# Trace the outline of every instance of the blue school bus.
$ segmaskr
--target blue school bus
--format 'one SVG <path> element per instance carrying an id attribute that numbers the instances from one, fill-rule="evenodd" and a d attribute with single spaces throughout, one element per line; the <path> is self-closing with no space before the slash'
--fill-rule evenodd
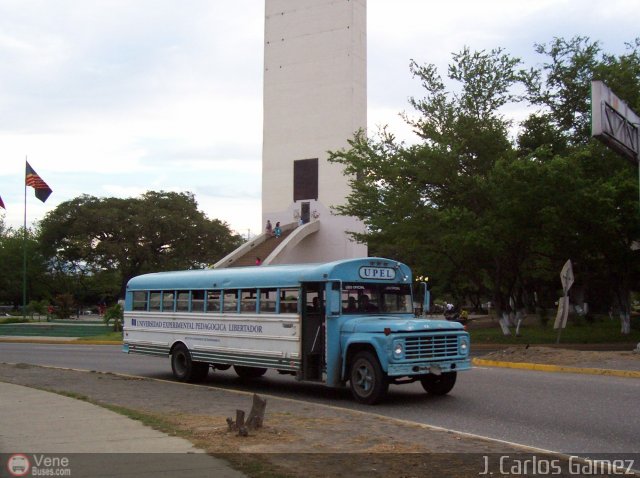
<path id="1" fill-rule="evenodd" d="M 282 265 L 153 273 L 135 277 L 128 282 L 125 303 L 123 348 L 125 352 L 169 357 L 175 378 L 181 381 L 196 382 L 204 380 L 211 369 L 226 370 L 233 366 L 236 373 L 243 378 L 259 378 L 269 369 L 293 375 L 299 380 L 321 382 L 331 387 L 349 386 L 354 398 L 361 403 L 374 404 L 384 397 L 390 384 L 401 384 L 419 381 L 427 393 L 442 395 L 449 393 L 456 382 L 457 372 L 470 369 L 470 343 L 468 334 L 460 323 L 417 317 L 414 313 L 411 272 L 407 265 L 385 258 L 361 258 L 314 264 Z"/>

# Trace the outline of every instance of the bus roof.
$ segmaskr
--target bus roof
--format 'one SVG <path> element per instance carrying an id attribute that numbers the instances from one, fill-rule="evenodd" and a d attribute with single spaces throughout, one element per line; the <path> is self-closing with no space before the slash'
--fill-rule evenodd
<path id="1" fill-rule="evenodd" d="M 298 286 L 300 282 L 318 282 L 331 280 L 399 283 L 411 283 L 411 271 L 407 266 L 394 260 L 372 257 L 371 258 L 349 259 L 323 263 L 241 267 L 235 268 L 190 270 L 144 274 L 133 278 L 128 282 L 127 290 L 154 290 L 219 289 L 283 287 Z M 386 271 L 386 277 L 375 277 L 375 271 Z M 361 271 L 365 271 L 366 279 Z"/>

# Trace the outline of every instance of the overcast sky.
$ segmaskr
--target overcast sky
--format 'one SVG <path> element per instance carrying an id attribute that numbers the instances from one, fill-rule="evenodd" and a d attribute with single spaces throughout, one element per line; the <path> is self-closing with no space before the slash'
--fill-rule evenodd
<path id="1" fill-rule="evenodd" d="M 82 195 L 135 197 L 147 190 L 193 191 L 200 207 L 209 217 L 224 220 L 236 231 L 244 235 L 261 231 L 262 68 L 263 64 L 264 0 L 0 0 L 0 194 L 8 210 L 0 213 L 10 227 L 23 225 L 24 157 L 54 191 L 44 205 L 28 189 L 28 223 L 39 220 L 59 203 Z M 387 123 L 402 137 L 408 137 L 397 114 L 408 109 L 407 97 L 420 95 L 420 85 L 409 76 L 409 59 L 438 65 L 443 76 L 452 53 L 467 45 L 474 50 L 501 47 L 533 66 L 544 60 L 534 52 L 533 43 L 548 43 L 555 37 L 587 36 L 600 41 L 606 53 L 624 53 L 624 45 L 640 35 L 640 0 L 446 0 L 368 0 L 368 121 L 370 132 Z"/>

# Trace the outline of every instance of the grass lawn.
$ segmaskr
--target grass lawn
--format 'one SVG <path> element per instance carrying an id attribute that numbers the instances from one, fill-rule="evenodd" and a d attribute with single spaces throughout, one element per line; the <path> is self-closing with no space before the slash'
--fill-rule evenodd
<path id="1" fill-rule="evenodd" d="M 8 317 L 0 319 L 0 325 L 7 324 L 14 324 L 25 323 L 30 322 L 30 319 L 24 319 L 21 317 Z"/>
<path id="2" fill-rule="evenodd" d="M 67 337 L 76 338 L 80 341 L 115 341 L 122 342 L 123 337 L 122 332 L 113 332 L 113 326 L 102 323 L 104 322 L 75 320 L 61 320 L 41 321 L 26 319 L 19 317 L 7 317 L 5 318 L 0 318 L 0 336 L 28 336 L 55 337 Z"/>
<path id="3" fill-rule="evenodd" d="M 82 337 L 79 338 L 78 341 L 115 341 L 122 342 L 123 338 L 123 332 L 109 332 L 109 333 L 92 336 Z"/>
<path id="4" fill-rule="evenodd" d="M 632 319 L 631 335 L 624 335 L 620 334 L 620 319 L 611 320 L 607 317 L 597 319 L 591 323 L 582 318 L 576 322 L 570 319 L 561 335 L 560 343 L 570 344 L 621 343 L 640 343 L 640 318 L 636 317 Z M 553 319 L 546 326 L 540 325 L 529 325 L 523 324 L 520 329 L 520 337 L 513 336 L 504 336 L 501 329 L 496 323 L 495 327 L 474 329 L 472 323 L 469 328 L 472 343 L 523 344 L 555 344 L 557 339 L 557 330 L 553 330 Z M 512 328 L 513 335 L 516 328 Z"/>

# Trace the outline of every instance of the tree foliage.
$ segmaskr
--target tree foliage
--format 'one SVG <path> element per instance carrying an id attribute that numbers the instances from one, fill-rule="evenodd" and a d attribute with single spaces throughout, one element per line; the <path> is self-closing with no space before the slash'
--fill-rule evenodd
<path id="1" fill-rule="evenodd" d="M 42 297 L 48 295 L 50 287 L 46 259 L 42 252 L 35 234 L 32 230 L 5 228 L 4 223 L 0 223 L 0 303 L 10 304 L 17 308 L 21 307 L 23 300 L 23 261 L 26 253 L 26 273 L 27 297 Z"/>
<path id="2" fill-rule="evenodd" d="M 330 153 L 330 160 L 342 164 L 353 189 L 345 205 L 336 207 L 338 213 L 359 217 L 367 226 L 366 233 L 355 238 L 368 243 L 373 253 L 399 258 L 411 264 L 421 274 L 431 277 L 437 293 L 478 304 L 482 298 L 491 300 L 500 312 L 511 313 L 526 307 L 550 306 L 557 297 L 561 265 L 570 257 L 577 264 L 582 290 L 586 290 L 589 301 L 604 307 L 615 296 L 619 305 L 628 309 L 629 290 L 638 283 L 639 255 L 630 246 L 639 236 L 637 171 L 590 137 L 590 79 L 602 79 L 640 112 L 640 43 L 629 44 L 628 54 L 617 57 L 602 53 L 598 44 L 580 36 L 570 40 L 555 39 L 548 45 L 536 45 L 536 52 L 549 58 L 540 68 L 524 69 L 521 61 L 500 50 L 473 52 L 467 48 L 453 55 L 446 84 L 434 66 L 411 62 L 411 72 L 423 85 L 425 97 L 409 99 L 417 115 L 404 117 L 421 140 L 412 146 L 399 142 L 385 128 L 370 138 L 361 131 L 354 136 L 347 149 Z M 522 123 L 514 126 L 504 115 L 505 107 L 527 108 L 534 108 Z"/>
<path id="3" fill-rule="evenodd" d="M 122 305 L 117 303 L 111 307 L 107 309 L 104 315 L 103 320 L 106 325 L 109 325 L 110 322 L 113 321 L 113 332 L 121 332 L 123 328 L 124 316 L 124 311 Z"/>
<path id="4" fill-rule="evenodd" d="M 150 191 L 138 198 L 101 198 L 85 195 L 60 204 L 44 218 L 41 224 L 40 238 L 48 256 L 54 258 L 53 268 L 65 274 L 93 277 L 100 274 L 117 273 L 120 297 L 124 293 L 126 282 L 133 276 L 147 272 L 201 267 L 214 262 L 236 247 L 240 242 L 240 237 L 233 234 L 225 223 L 207 218 L 198 208 L 193 195 L 189 193 L 161 192 Z"/>

